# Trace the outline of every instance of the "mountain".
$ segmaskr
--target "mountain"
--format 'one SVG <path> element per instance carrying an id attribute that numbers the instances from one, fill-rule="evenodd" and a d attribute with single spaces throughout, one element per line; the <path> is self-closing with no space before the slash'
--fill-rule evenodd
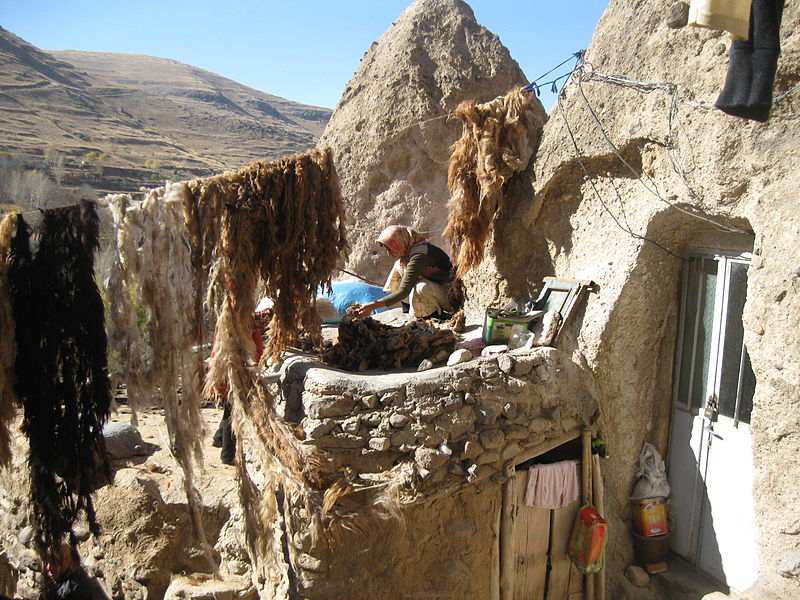
<path id="1" fill-rule="evenodd" d="M 43 162 L 47 152 L 58 151 L 64 156 L 64 179 L 74 185 L 85 182 L 102 191 L 131 191 L 167 178 L 195 177 L 241 167 L 255 160 L 269 160 L 313 148 L 332 112 L 328 109 L 304 105 L 246 87 L 218 75 L 172 60 L 140 55 L 71 51 L 42 51 L 0 27 L 0 150 L 30 165 Z"/>

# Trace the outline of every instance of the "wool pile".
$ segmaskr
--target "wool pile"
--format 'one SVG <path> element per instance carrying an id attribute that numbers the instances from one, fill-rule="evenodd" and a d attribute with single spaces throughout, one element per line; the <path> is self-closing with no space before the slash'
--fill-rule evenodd
<path id="1" fill-rule="evenodd" d="M 512 175 L 525 167 L 533 150 L 531 136 L 536 127 L 540 125 L 530 102 L 530 94 L 517 90 L 484 104 L 478 104 L 473 101 L 462 102 L 456 109 L 455 115 L 463 124 L 462 137 L 453 145 L 448 172 L 448 188 L 450 193 L 448 222 L 444 234 L 451 244 L 451 252 L 458 276 L 462 277 L 482 261 L 485 245 L 495 213 L 503 207 L 504 185 Z"/>
<path id="2" fill-rule="evenodd" d="M 382 369 L 387 370 L 410 367 L 417 367 L 423 360 L 432 358 L 441 353 L 447 356 L 455 350 L 456 338 L 450 329 L 438 329 L 429 322 L 423 321 L 412 321 L 399 327 L 384 324 L 370 317 L 359 318 L 356 314 L 361 305 L 355 305 L 349 308 L 339 325 L 337 343 L 324 347 L 322 353 L 322 359 L 326 364 L 351 371 L 363 371 L 371 369 Z"/>
<path id="3" fill-rule="evenodd" d="M 11 246 L 13 237 L 16 233 L 18 225 L 18 214 L 9 214 L 0 221 L 0 404 L 0 467 L 7 466 L 11 458 L 10 435 L 9 426 L 15 415 L 16 394 L 14 390 L 15 381 L 14 368 L 14 363 L 16 355 L 16 341 L 8 276 L 11 263 Z"/>
<path id="4" fill-rule="evenodd" d="M 91 496 L 92 486 L 98 473 L 108 477 L 108 466 L 105 457 L 102 429 L 109 413 L 111 398 L 107 369 L 107 342 L 103 324 L 103 303 L 94 279 L 94 253 L 98 246 L 98 219 L 93 202 L 81 201 L 79 205 L 43 211 L 37 250 L 33 254 L 30 247 L 30 231 L 22 216 L 17 215 L 17 228 L 11 244 L 11 259 L 8 274 L 16 333 L 17 350 L 15 364 L 16 388 L 24 413 L 23 428 L 30 442 L 31 504 L 36 543 L 42 560 L 47 562 L 51 549 L 57 549 L 66 535 L 75 543 L 72 525 L 84 513 L 94 534 L 98 532 Z"/>

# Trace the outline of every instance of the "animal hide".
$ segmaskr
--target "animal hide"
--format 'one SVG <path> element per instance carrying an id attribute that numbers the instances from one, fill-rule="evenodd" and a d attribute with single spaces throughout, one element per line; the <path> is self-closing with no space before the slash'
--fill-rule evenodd
<path id="1" fill-rule="evenodd" d="M 0 333 L 0 381 L 0 467 L 7 466 L 11 458 L 10 435 L 9 426 L 15 415 L 15 406 L 17 399 L 14 389 L 15 382 L 14 367 L 16 352 L 16 344 L 14 330 L 14 323 L 8 279 L 8 273 L 11 262 L 11 249 L 12 239 L 16 235 L 19 218 L 17 214 L 9 214 L 0 221 Z"/>
<path id="2" fill-rule="evenodd" d="M 394 327 L 380 322 L 370 317 L 360 318 L 355 315 L 361 305 L 355 305 L 348 309 L 338 327 L 338 343 L 323 347 L 322 360 L 327 364 L 350 371 L 362 371 L 379 368 L 387 370 L 408 367 L 417 367 L 423 360 L 432 358 L 441 352 L 445 357 L 455 349 L 456 339 L 452 331 L 445 329 L 438 329 L 425 321 L 412 321 L 400 327 Z"/>
<path id="3" fill-rule="evenodd" d="M 75 542 L 72 526 L 83 511 L 92 532 L 99 533 L 91 497 L 92 483 L 99 471 L 109 477 L 102 434 L 103 425 L 109 414 L 111 399 L 106 357 L 107 343 L 103 323 L 103 304 L 94 279 L 94 253 L 98 246 L 98 219 L 93 203 L 83 200 L 79 205 L 43 211 L 38 251 L 31 255 L 28 227 L 20 215 L 17 233 L 12 243 L 12 260 L 8 275 L 16 327 L 17 353 L 15 364 L 17 391 L 24 410 L 23 427 L 30 443 L 31 500 L 35 538 L 40 555 L 45 562 L 51 550 L 58 549 L 66 534 Z"/>
<path id="4" fill-rule="evenodd" d="M 477 104 L 473 101 L 461 102 L 454 115 L 463 122 L 462 137 L 453 145 L 448 172 L 448 188 L 450 193 L 448 222 L 443 234 L 450 242 L 458 277 L 462 277 L 483 259 L 484 248 L 495 213 L 503 204 L 503 186 L 512 175 L 525 167 L 533 151 L 531 136 L 535 129 L 541 125 L 530 103 L 530 95 L 517 90 L 484 104 Z"/>
<path id="5" fill-rule="evenodd" d="M 141 405 L 145 398 L 159 398 L 163 404 L 172 452 L 184 475 L 184 488 L 194 533 L 203 546 L 212 565 L 210 546 L 206 542 L 200 514 L 201 498 L 194 484 L 194 473 L 203 463 L 202 445 L 205 429 L 200 413 L 204 369 L 201 353 L 196 350 L 201 345 L 203 325 L 197 322 L 195 279 L 183 208 L 190 193 L 187 185 L 180 183 L 150 191 L 142 203 L 134 203 L 124 196 L 109 197 L 109 203 L 117 232 L 118 255 L 113 265 L 107 288 L 111 306 L 109 331 L 116 353 L 122 358 L 115 365 L 120 377 L 125 379 L 133 406 Z M 147 344 L 143 339 L 137 325 L 134 297 L 147 309 Z M 141 357 L 146 354 L 153 356 L 148 364 Z"/>

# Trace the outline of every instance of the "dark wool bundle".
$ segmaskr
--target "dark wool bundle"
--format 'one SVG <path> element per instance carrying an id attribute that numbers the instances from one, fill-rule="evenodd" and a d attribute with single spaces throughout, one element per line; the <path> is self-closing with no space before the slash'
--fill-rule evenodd
<path id="1" fill-rule="evenodd" d="M 8 273 L 11 262 L 11 249 L 12 239 L 16 234 L 19 218 L 17 214 L 9 214 L 4 217 L 0 224 L 0 467 L 8 465 L 11 457 L 10 435 L 9 426 L 15 415 L 15 406 L 17 399 L 14 389 L 15 378 L 14 373 L 14 364 L 16 353 L 16 346 L 13 317 L 8 279 Z"/>
<path id="2" fill-rule="evenodd" d="M 524 168 L 532 150 L 530 135 L 534 129 L 536 118 L 530 102 L 530 95 L 517 90 L 485 104 L 477 104 L 473 101 L 462 102 L 457 108 L 455 116 L 463 122 L 463 136 L 453 145 L 448 174 L 448 187 L 450 194 L 448 222 L 443 234 L 451 243 L 451 252 L 458 276 L 463 277 L 469 269 L 480 264 L 491 224 L 498 207 L 502 207 L 504 183 L 515 173 Z"/>
<path id="3" fill-rule="evenodd" d="M 109 477 L 101 428 L 109 415 L 111 396 L 107 370 L 107 343 L 103 323 L 103 304 L 94 279 L 93 255 L 98 246 L 98 219 L 93 203 L 82 200 L 79 205 L 44 211 L 38 251 L 31 256 L 28 228 L 22 219 L 12 246 L 12 261 L 9 276 L 17 339 L 16 377 L 18 394 L 24 410 L 24 427 L 30 446 L 31 497 L 38 550 L 45 562 L 68 533 L 74 545 L 73 524 L 84 511 L 93 534 L 99 533 L 91 498 L 92 483 L 99 470 Z"/>
<path id="4" fill-rule="evenodd" d="M 432 358 L 441 352 L 446 356 L 453 352 L 456 342 L 454 333 L 447 329 L 437 329 L 432 325 L 423 321 L 412 321 L 400 327 L 394 327 L 380 322 L 370 317 L 364 318 L 353 316 L 361 306 L 355 305 L 348 309 L 338 328 L 338 342 L 323 349 L 322 358 L 324 363 L 350 371 L 362 371 L 378 368 L 388 370 L 407 367 L 417 367 L 423 360 Z"/>

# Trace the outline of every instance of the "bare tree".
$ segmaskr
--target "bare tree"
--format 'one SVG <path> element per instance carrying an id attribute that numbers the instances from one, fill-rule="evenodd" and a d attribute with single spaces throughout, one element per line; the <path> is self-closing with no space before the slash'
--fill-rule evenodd
<path id="1" fill-rule="evenodd" d="M 55 181 L 56 185 L 60 186 L 65 172 L 65 165 L 64 167 L 65 158 L 63 153 L 57 150 L 51 149 L 46 152 L 45 157 L 45 163 L 48 167 Z"/>

